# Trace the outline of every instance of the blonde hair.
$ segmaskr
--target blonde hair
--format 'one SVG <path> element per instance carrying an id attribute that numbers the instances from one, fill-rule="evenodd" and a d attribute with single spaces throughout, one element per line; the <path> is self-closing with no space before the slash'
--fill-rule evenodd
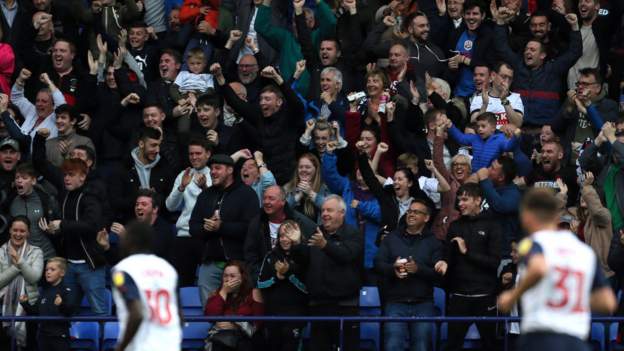
<path id="1" fill-rule="evenodd" d="M 53 257 L 47 260 L 46 266 L 51 263 L 57 263 L 59 267 L 59 269 L 65 272 L 67 269 L 67 261 L 65 258 L 56 256 L 58 257 Z"/>
<path id="2" fill-rule="evenodd" d="M 451 166 L 456 162 L 462 162 L 462 161 L 468 165 L 469 172 L 472 173 L 471 161 L 469 157 L 467 155 L 461 154 L 456 154 L 451 160 Z"/>

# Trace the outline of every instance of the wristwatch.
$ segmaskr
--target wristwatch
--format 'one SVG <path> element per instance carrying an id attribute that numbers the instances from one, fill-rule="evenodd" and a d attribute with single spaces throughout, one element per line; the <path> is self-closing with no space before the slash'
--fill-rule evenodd
<path id="1" fill-rule="evenodd" d="M 509 100 L 505 98 L 503 99 L 501 99 L 501 104 L 504 106 L 506 106 L 510 104 Z"/>

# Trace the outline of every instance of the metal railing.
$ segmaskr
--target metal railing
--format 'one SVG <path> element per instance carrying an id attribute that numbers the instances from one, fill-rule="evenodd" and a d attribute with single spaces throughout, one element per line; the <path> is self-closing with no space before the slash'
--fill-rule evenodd
<path id="1" fill-rule="evenodd" d="M 508 330 L 509 323 L 520 322 L 520 317 L 461 317 L 447 316 L 425 317 L 399 317 L 377 316 L 184 316 L 184 322 L 209 322 L 224 321 L 228 322 L 257 321 L 266 323 L 277 322 L 338 322 L 340 330 L 339 348 L 343 350 L 343 338 L 344 324 L 348 322 L 365 323 L 363 322 L 375 323 L 398 322 L 411 323 L 416 322 L 435 323 L 437 330 L 444 323 L 458 323 L 462 322 L 479 323 L 504 323 L 504 330 Z M 33 321 L 37 322 L 50 321 L 89 322 L 96 322 L 102 324 L 106 322 L 116 322 L 117 318 L 113 316 L 82 316 L 68 317 L 46 316 L 0 316 L 0 322 L 6 322 Z M 610 351 L 610 323 L 624 323 L 624 317 L 596 317 L 591 318 L 591 323 L 602 323 L 605 327 L 605 343 Z M 508 333 L 504 333 L 504 350 L 508 350 Z M 15 341 L 11 337 L 12 350 L 15 350 Z"/>

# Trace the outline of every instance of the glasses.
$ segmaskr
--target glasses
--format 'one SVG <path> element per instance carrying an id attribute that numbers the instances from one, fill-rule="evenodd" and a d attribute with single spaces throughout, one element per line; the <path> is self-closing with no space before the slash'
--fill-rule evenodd
<path id="1" fill-rule="evenodd" d="M 414 214 L 427 215 L 428 213 L 426 211 L 418 210 L 409 209 L 405 212 L 409 215 L 410 214 Z"/>
<path id="2" fill-rule="evenodd" d="M 257 64 L 238 64 L 239 68 L 245 69 L 249 69 L 252 68 L 257 67 Z"/>

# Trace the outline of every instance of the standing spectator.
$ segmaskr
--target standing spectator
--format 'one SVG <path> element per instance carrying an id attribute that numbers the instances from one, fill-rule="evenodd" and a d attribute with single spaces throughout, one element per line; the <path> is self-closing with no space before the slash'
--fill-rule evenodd
<path id="1" fill-rule="evenodd" d="M 243 262 L 231 260 L 224 264 L 223 275 L 219 277 L 219 282 L 205 302 L 204 314 L 210 316 L 262 316 L 264 312 L 264 306 L 262 296 L 259 290 L 254 288 L 254 284 L 249 275 Z M 215 351 L 249 351 L 253 349 L 252 339 L 259 326 L 259 322 L 243 322 L 216 322 L 208 333 L 209 349 Z M 223 339 L 230 341 L 224 343 Z"/>
<path id="2" fill-rule="evenodd" d="M 208 164 L 211 170 L 212 186 L 204 191 L 198 196 L 189 221 L 189 234 L 204 241 L 204 251 L 201 264 L 198 273 L 198 285 L 200 289 L 201 300 L 205 303 L 210 293 L 218 288 L 226 260 L 244 260 L 244 254 L 243 245 L 250 221 L 258 214 L 259 206 L 257 197 L 253 190 L 241 182 L 234 174 L 234 162 L 231 157 L 221 154 L 216 154 L 211 157 Z"/>
<path id="3" fill-rule="evenodd" d="M 267 188 L 276 184 L 275 179 L 272 172 L 268 169 L 266 164 L 263 159 L 263 154 L 259 151 L 255 151 L 253 155 L 247 150 L 243 150 L 241 151 L 249 153 L 241 168 L 241 178 L 244 183 L 252 188 L 256 193 L 260 202 L 264 193 Z"/>
<path id="4" fill-rule="evenodd" d="M 16 140 L 9 138 L 5 138 L 0 143 L 0 189 L 5 189 L 9 188 L 14 180 L 16 167 L 21 158 L 20 146 Z"/>
<path id="5" fill-rule="evenodd" d="M 514 69 L 508 64 L 503 62 L 499 62 L 490 73 L 491 86 L 490 90 L 486 89 L 481 91 L 481 94 L 475 95 L 471 102 L 470 109 L 471 119 L 473 123 L 476 119 L 476 117 L 485 112 L 491 112 L 495 114 L 497 118 L 497 130 L 502 126 L 510 123 L 518 127 L 522 127 L 522 122 L 524 111 L 522 100 L 519 94 L 509 91 L 513 81 Z"/>
<path id="6" fill-rule="evenodd" d="M 488 203 L 489 209 L 493 214 L 503 231 L 501 237 L 501 254 L 507 257 L 511 246 L 511 242 L 519 242 L 522 236 L 522 233 L 518 219 L 518 209 L 520 204 L 521 194 L 520 190 L 514 182 L 517 172 L 517 167 L 513 160 L 507 156 L 500 156 L 497 160 L 493 161 L 489 168 L 483 168 L 477 171 L 476 174 L 485 199 Z"/>
<path id="7" fill-rule="evenodd" d="M 0 247 L 0 288 L 4 291 L 1 311 L 3 316 L 13 315 L 18 316 L 23 316 L 25 311 L 20 303 L 20 297 L 26 294 L 29 303 L 34 304 L 37 300 L 39 295 L 38 282 L 42 275 L 44 262 L 41 249 L 28 243 L 30 223 L 26 217 L 20 216 L 13 218 L 9 226 L 10 240 Z M 35 339 L 35 330 L 29 330 L 27 336 L 27 325 L 24 321 L 13 324 L 9 322 L 2 322 L 2 343 L 7 346 L 9 342 L 6 332 L 14 336 L 19 347 L 30 345 Z"/>
<path id="8" fill-rule="evenodd" d="M 76 125 L 79 119 L 77 109 L 67 104 L 58 106 L 55 110 L 55 123 L 58 134 L 59 135 L 46 141 L 46 157 L 51 164 L 57 167 L 60 167 L 64 159 L 68 157 L 71 151 L 77 146 L 82 145 L 89 147 L 95 151 L 95 146 L 89 138 L 76 133 Z"/>
<path id="9" fill-rule="evenodd" d="M 578 196 L 579 188 L 577 181 L 577 176 L 575 168 L 571 165 L 567 165 L 563 162 L 564 150 L 560 143 L 556 141 L 543 142 L 541 156 L 541 162 L 539 167 L 534 167 L 532 172 L 528 176 L 524 178 L 527 186 L 557 188 L 556 180 L 561 179 L 568 187 L 568 193 L 567 208 L 575 205 Z"/>
<path id="10" fill-rule="evenodd" d="M 66 103 L 64 96 L 61 92 L 45 73 L 39 77 L 48 85 L 48 89 L 40 90 L 37 94 L 36 102 L 34 105 L 25 98 L 24 93 L 24 86 L 25 82 L 31 75 L 30 70 L 22 69 L 12 88 L 11 95 L 11 100 L 19 109 L 25 119 L 24 123 L 20 127 L 22 133 L 26 136 L 30 137 L 26 146 L 30 149 L 30 142 L 39 128 L 46 128 L 50 130 L 50 137 L 57 137 L 57 129 L 55 123 L 55 116 L 54 109 L 59 106 Z"/>
<path id="11" fill-rule="evenodd" d="M 184 115 L 184 107 L 179 106 L 177 101 L 172 98 L 170 92 L 171 87 L 177 76 L 180 70 L 182 62 L 182 58 L 177 51 L 170 49 L 164 49 L 160 55 L 158 67 L 159 79 L 155 79 L 147 82 L 147 87 L 146 104 L 158 104 L 162 107 L 166 115 L 166 121 L 172 121 Z"/>
<path id="12" fill-rule="evenodd" d="M 570 34 L 570 43 L 568 49 L 558 57 L 551 60 L 546 60 L 547 52 L 543 43 L 537 40 L 531 40 L 527 43 L 522 57 L 514 53 L 509 46 L 507 38 L 506 18 L 494 8 L 493 18 L 494 17 L 497 23 L 495 30 L 496 49 L 503 60 L 513 67 L 515 75 L 514 89 L 519 92 L 522 97 L 524 108 L 524 123 L 534 128 L 549 123 L 559 108 L 560 94 L 564 91 L 563 78 L 566 73 L 581 55 L 582 51 L 582 45 L 577 16 L 571 13 L 565 17 L 572 30 Z"/>
<path id="13" fill-rule="evenodd" d="M 64 285 L 63 280 L 67 267 L 67 261 L 61 257 L 53 257 L 46 261 L 45 274 L 45 282 L 40 295 L 34 305 L 30 304 L 28 296 L 24 294 L 20 296 L 21 305 L 29 316 L 48 316 L 69 317 L 73 314 L 75 309 L 73 294 L 72 290 Z M 37 341 L 39 349 L 43 350 L 66 351 L 70 351 L 70 334 L 69 336 L 70 324 L 68 321 L 44 321 L 39 324 L 38 336 Z"/>
<path id="14" fill-rule="evenodd" d="M 436 265 L 443 260 L 442 243 L 435 238 L 426 228 L 430 218 L 430 209 L 425 202 L 419 199 L 414 199 L 406 212 L 405 225 L 392 232 L 382 241 L 379 252 L 375 259 L 375 268 L 384 278 L 383 300 L 385 304 L 385 315 L 393 317 L 427 317 L 434 316 L 433 285 L 438 281 L 438 274 L 435 270 Z M 426 351 L 431 349 L 431 335 L 433 328 L 431 323 L 386 323 L 384 327 L 385 343 L 385 350 L 393 350 L 404 349 L 405 339 L 409 339 L 409 348 L 413 351 Z"/>
<path id="15" fill-rule="evenodd" d="M 258 279 L 258 287 L 262 292 L 267 315 L 283 315 L 300 316 L 307 315 L 308 292 L 304 283 L 307 266 L 303 265 L 292 258 L 292 249 L 304 239 L 298 224 L 293 220 L 286 220 L 280 225 L 278 243 L 264 258 Z M 268 341 L 271 350 L 288 351 L 295 351 L 299 349 L 302 330 L 305 324 L 300 322 L 267 323 Z"/>
<path id="16" fill-rule="evenodd" d="M 423 12 L 414 12 L 407 17 L 404 21 L 408 24 L 408 28 L 410 43 L 409 48 L 410 56 L 410 63 L 415 64 L 422 65 L 422 72 L 426 72 L 433 77 L 440 77 L 444 71 L 445 67 L 444 61 L 446 56 L 438 46 L 429 40 L 430 28 L 428 17 Z M 424 76 L 419 78 L 424 80 Z"/>
<path id="17" fill-rule="evenodd" d="M 10 90 L 10 84 L 11 78 L 14 72 L 15 66 L 15 56 L 14 51 L 11 45 L 6 43 L 4 31 L 1 20 L 0 21 L 0 40 L 2 41 L 0 44 L 0 92 L 4 94 L 9 94 Z M 17 6 L 17 2 L 13 1 L 14 6 Z M 12 33 L 7 32 L 7 37 Z"/>
<path id="18" fill-rule="evenodd" d="M 310 153 L 306 153 L 300 156 L 293 177 L 284 187 L 289 205 L 315 222 L 320 222 L 320 210 L 326 196 L 330 194 L 329 190 L 323 182 L 321 174 L 321 165 L 319 159 L 314 155 Z"/>
<path id="19" fill-rule="evenodd" d="M 461 217 L 450 225 L 447 237 L 447 245 L 446 264 L 441 264 L 437 268 L 441 271 L 447 270 L 448 295 L 449 295 L 447 311 L 449 316 L 496 316 L 496 300 L 497 270 L 500 261 L 501 243 L 501 228 L 491 215 L 482 211 L 481 206 L 484 197 L 478 184 L 466 183 L 459 188 L 457 194 Z M 447 350 L 461 350 L 463 345 L 466 332 L 472 323 L 471 322 L 449 323 Z M 497 350 L 496 343 L 496 325 L 492 323 L 476 323 L 480 334 L 484 350 Z"/>
<path id="20" fill-rule="evenodd" d="M 264 191 L 262 202 L 262 209 L 259 214 L 250 221 L 244 245 L 244 251 L 245 261 L 249 269 L 251 278 L 255 282 L 258 278 L 263 260 L 267 253 L 275 248 L 279 240 L 279 227 L 288 220 L 295 221 L 300 229 L 304 238 L 310 237 L 315 230 L 316 224 L 299 212 L 290 208 L 286 201 L 286 195 L 283 189 L 277 185 L 273 185 Z"/>
<path id="21" fill-rule="evenodd" d="M 611 213 L 612 221 L 612 225 L 614 232 L 624 228 L 624 196 L 624 173 L 621 168 L 624 163 L 624 119 L 620 118 L 616 123 L 605 123 L 602 128 L 601 132 L 592 144 L 590 144 L 580 157 L 579 162 L 583 170 L 587 171 L 591 171 L 593 166 L 598 165 L 600 173 L 596 180 L 596 187 L 600 189 L 605 201 L 604 203 Z M 610 150 L 606 155 L 597 156 L 598 150 L 603 144 L 610 145 Z"/>
<path id="22" fill-rule="evenodd" d="M 3 205 L 5 214 L 6 213 L 13 217 L 20 216 L 24 216 L 28 218 L 30 223 L 38 223 L 41 218 L 45 218 L 49 220 L 57 219 L 59 214 L 59 208 L 56 198 L 52 197 L 43 187 L 37 184 L 37 176 L 32 164 L 28 163 L 22 163 L 16 167 L 14 187 L 8 194 Z M 50 237 L 36 225 L 30 228 L 28 241 L 32 245 L 38 247 L 42 250 L 44 259 L 48 259 L 56 255 L 55 249 Z"/>
<path id="23" fill-rule="evenodd" d="M 229 85 L 225 87 L 225 80 L 218 65 L 212 65 L 211 70 L 223 92 L 226 101 L 238 114 L 257 128 L 261 142 L 260 148 L 263 152 L 264 158 L 269 168 L 274 173 L 276 180 L 279 185 L 285 184 L 295 168 L 296 155 L 294 146 L 304 128 L 304 116 L 303 105 L 294 92 L 280 74 L 273 67 L 269 66 L 262 70 L 261 75 L 275 83 L 264 87 L 261 92 L 259 106 L 253 105 L 241 99 Z"/>
<path id="24" fill-rule="evenodd" d="M 310 295 L 310 310 L 313 315 L 322 316 L 328 315 L 347 316 L 354 316 L 359 314 L 359 293 L 361 286 L 363 241 L 362 236 L 356 229 L 345 223 L 346 205 L 343 199 L 336 195 L 331 195 L 326 198 L 322 208 L 322 225 L 309 239 L 307 245 L 303 244 L 294 249 L 298 255 L 302 256 L 308 267 L 306 284 Z M 328 350 L 339 343 L 340 331 L 336 322 L 318 322 L 311 325 L 310 350 Z M 343 333 L 345 350 L 359 350 L 359 325 L 355 323 L 345 323 Z M 293 257 L 298 260 L 297 256 Z"/>
<path id="25" fill-rule="evenodd" d="M 189 143 L 188 152 L 190 165 L 192 166 L 179 173 L 175 180 L 174 185 L 166 201 L 166 207 L 171 212 L 182 211 L 176 223 L 177 235 L 173 241 L 171 252 L 171 258 L 172 264 L 179 273 L 179 286 L 193 286 L 195 281 L 197 266 L 201 263 L 202 247 L 201 241 L 191 236 L 189 230 L 189 221 L 198 196 L 205 189 L 212 185 L 210 174 L 210 169 L 207 164 L 212 152 L 212 147 L 206 140 L 194 139 Z"/>
<path id="26" fill-rule="evenodd" d="M 101 200 L 85 185 L 88 169 L 86 163 L 79 159 L 68 159 L 63 162 L 62 169 L 64 176 L 64 186 L 60 189 L 61 219 L 56 219 L 48 222 L 44 217 L 39 222 L 40 228 L 48 233 L 61 243 L 60 247 L 65 254 L 69 263 L 65 281 L 66 285 L 76 293 L 76 300 L 72 303 L 79 304 L 83 295 L 85 295 L 94 314 L 103 315 L 107 314 L 105 291 L 106 272 L 105 259 L 96 240 L 96 232 L 103 227 L 102 210 Z"/>

